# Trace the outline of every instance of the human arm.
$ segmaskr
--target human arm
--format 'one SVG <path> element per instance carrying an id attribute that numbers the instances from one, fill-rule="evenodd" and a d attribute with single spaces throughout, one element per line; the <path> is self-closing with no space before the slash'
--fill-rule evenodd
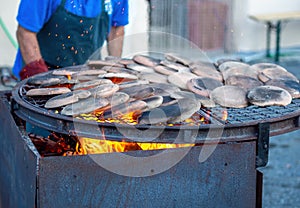
<path id="1" fill-rule="evenodd" d="M 128 24 L 128 0 L 111 0 L 112 4 L 113 11 L 111 17 L 111 26 L 109 34 L 107 40 L 107 46 L 109 55 L 121 57 L 122 53 L 123 46 L 124 36 L 125 31 L 124 26 Z"/>
<path id="2" fill-rule="evenodd" d="M 39 47 L 36 47 L 37 43 L 36 34 L 42 29 L 44 25 L 50 18 L 53 13 L 56 9 L 59 3 L 55 4 L 57 1 L 47 0 L 42 1 L 38 0 L 21 0 L 19 5 L 17 17 L 18 27 L 16 32 L 16 36 L 19 44 L 19 47 L 15 61 L 14 72 L 16 77 L 23 79 L 28 76 L 23 77 L 20 76 L 20 70 L 24 71 L 22 66 L 36 61 L 36 65 L 41 65 L 45 66 L 41 57 Z M 29 68 L 27 75 L 34 75 L 29 72 L 38 73 L 36 70 L 30 70 Z M 28 48 L 35 48 L 35 50 L 28 51 Z M 35 40 L 35 45 L 34 43 L 32 40 Z"/>
<path id="3" fill-rule="evenodd" d="M 122 53 L 124 37 L 124 26 L 112 26 L 110 32 L 108 36 L 108 43 L 107 48 L 108 46 L 108 52 L 110 56 L 112 56 L 121 57 Z"/>
<path id="4" fill-rule="evenodd" d="M 25 64 L 28 64 L 34 61 L 38 60 L 42 58 L 39 46 L 35 32 L 32 32 L 26 29 L 19 25 L 18 24 L 17 33 L 17 38 L 19 45 Z"/>
<path id="5" fill-rule="evenodd" d="M 25 65 L 22 69 L 19 74 L 21 79 L 22 80 L 29 77 L 39 73 L 45 72 L 49 71 L 47 66 L 42 58 L 39 46 L 35 32 L 32 32 L 26 29 L 19 25 L 18 24 L 17 32 L 16 36 L 17 36 L 18 43 L 20 48 Z"/>

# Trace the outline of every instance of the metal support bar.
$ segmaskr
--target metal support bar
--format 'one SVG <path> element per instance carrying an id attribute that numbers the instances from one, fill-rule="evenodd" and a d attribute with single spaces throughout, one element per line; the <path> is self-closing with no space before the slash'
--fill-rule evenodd
<path id="1" fill-rule="evenodd" d="M 257 190 L 256 195 L 256 208 L 262 208 L 262 204 L 263 188 L 263 173 L 259 171 L 257 171 L 257 177 L 256 192 Z"/>
<path id="2" fill-rule="evenodd" d="M 270 49 L 271 35 L 271 31 L 273 26 L 271 22 L 267 22 L 267 31 L 266 36 L 267 34 L 266 41 L 266 56 L 267 58 L 271 57 L 270 53 Z"/>
<path id="3" fill-rule="evenodd" d="M 300 127 L 300 115 L 297 119 L 296 117 L 295 123 L 295 127 Z"/>
<path id="4" fill-rule="evenodd" d="M 276 49 L 275 58 L 275 62 L 278 62 L 279 61 L 280 51 L 280 43 L 281 27 L 281 23 L 280 19 L 277 23 L 276 28 Z"/>
<path id="5" fill-rule="evenodd" d="M 267 58 L 271 57 L 270 51 L 271 45 L 271 35 L 272 29 L 274 29 L 276 33 L 276 45 L 274 61 L 277 62 L 279 61 L 280 53 L 280 48 L 281 30 L 281 22 L 280 20 L 275 24 L 274 24 L 270 21 L 266 22 L 267 26 L 266 39 L 266 56 Z"/>
<path id="6" fill-rule="evenodd" d="M 256 163 L 256 167 L 262 167 L 266 166 L 268 162 L 269 144 L 269 140 L 270 124 L 268 123 L 259 123 L 258 126 L 258 135 L 257 148 Z"/>

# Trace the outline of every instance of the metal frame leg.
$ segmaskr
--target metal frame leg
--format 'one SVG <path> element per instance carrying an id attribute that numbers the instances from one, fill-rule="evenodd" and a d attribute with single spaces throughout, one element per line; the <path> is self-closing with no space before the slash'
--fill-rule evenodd
<path id="1" fill-rule="evenodd" d="M 262 204 L 263 192 L 263 173 L 257 170 L 257 176 L 256 183 L 257 181 L 256 188 L 256 208 L 262 208 Z"/>
<path id="2" fill-rule="evenodd" d="M 270 48 L 271 34 L 272 24 L 271 22 L 267 22 L 267 31 L 266 36 L 267 34 L 266 41 L 266 56 L 267 58 L 271 57 L 270 52 Z"/>
<path id="3" fill-rule="evenodd" d="M 275 58 L 275 62 L 278 62 L 279 61 L 280 51 L 280 43 L 281 27 L 281 21 L 278 21 L 276 27 L 276 49 Z"/>

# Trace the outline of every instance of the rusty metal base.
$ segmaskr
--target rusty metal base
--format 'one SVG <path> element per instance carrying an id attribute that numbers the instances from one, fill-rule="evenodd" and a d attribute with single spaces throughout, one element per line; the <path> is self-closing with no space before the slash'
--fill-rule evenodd
<path id="1" fill-rule="evenodd" d="M 157 169 L 153 168 L 153 175 L 148 177 L 132 177 L 122 176 L 111 172 L 101 167 L 90 156 L 49 157 L 42 158 L 38 153 L 28 137 L 23 135 L 16 124 L 5 102 L 0 101 L 0 119 L 2 123 L 0 130 L 0 207 L 250 207 L 254 207 L 258 204 L 257 189 L 262 181 L 257 184 L 256 155 L 256 140 L 219 144 L 211 156 L 205 162 L 199 163 L 199 155 L 204 146 L 194 146 L 181 161 L 169 169 L 159 174 L 155 174 Z M 130 154 L 139 157 L 156 154 L 160 151 L 137 151 Z M 183 148 L 166 151 L 168 157 L 175 157 L 183 152 Z M 95 155 L 96 159 L 101 161 L 109 159 L 108 154 Z M 134 168 L 130 163 L 127 168 Z"/>

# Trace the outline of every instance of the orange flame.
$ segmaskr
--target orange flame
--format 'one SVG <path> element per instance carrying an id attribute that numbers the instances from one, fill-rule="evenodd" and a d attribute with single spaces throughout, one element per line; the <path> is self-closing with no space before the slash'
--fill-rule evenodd
<path id="1" fill-rule="evenodd" d="M 162 143 L 150 143 L 136 142 L 118 141 L 114 141 L 103 139 L 102 140 L 82 137 L 78 137 L 78 143 L 76 149 L 75 155 L 98 154 L 106 153 L 121 152 L 133 151 L 142 150 L 156 150 L 177 148 L 192 147 L 196 144 L 184 144 Z M 116 118 L 103 119 L 102 115 L 105 109 L 99 109 L 89 114 L 81 114 L 78 118 L 89 120 L 94 120 L 98 122 L 121 123 L 125 123 L 134 125 L 138 123 L 138 116 L 140 112 L 129 112 L 125 114 L 121 114 Z M 210 115 L 205 116 L 201 116 L 198 114 L 196 114 L 181 123 L 188 125 L 201 125 L 201 123 L 209 123 Z M 181 125 L 179 124 L 166 124 L 169 126 Z M 103 138 L 105 138 L 104 132 L 102 132 Z"/>
<path id="2" fill-rule="evenodd" d="M 227 121 L 228 117 L 228 113 L 227 110 L 224 110 L 222 113 L 222 120 Z"/>
<path id="3" fill-rule="evenodd" d="M 124 152 L 142 150 L 150 150 L 169 149 L 173 148 L 192 147 L 195 145 L 193 144 L 175 144 L 153 143 L 149 143 L 131 142 L 119 141 L 101 140 L 82 137 L 79 140 L 80 145 L 78 144 L 76 148 L 76 155 L 98 154 L 108 153 L 119 152 Z"/>
<path id="4" fill-rule="evenodd" d="M 118 84 L 123 83 L 121 82 L 135 81 L 132 79 L 124 78 L 120 78 L 114 77 L 113 78 L 109 78 L 113 83 Z"/>

